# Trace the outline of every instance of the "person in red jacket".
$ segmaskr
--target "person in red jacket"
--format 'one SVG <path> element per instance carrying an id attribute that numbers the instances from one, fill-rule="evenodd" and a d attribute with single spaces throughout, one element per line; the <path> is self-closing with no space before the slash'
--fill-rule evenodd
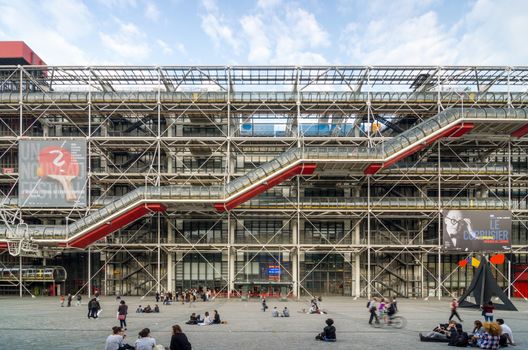
<path id="1" fill-rule="evenodd" d="M 482 305 L 481 307 L 482 311 L 482 315 L 485 317 L 485 321 L 488 322 L 493 322 L 493 314 L 494 306 L 491 300 L 486 305 Z"/>
<path id="2" fill-rule="evenodd" d="M 449 322 L 455 315 L 459 320 L 460 322 L 464 322 L 463 321 L 460 317 L 460 316 L 457 311 L 459 305 L 457 299 L 453 298 L 452 300 L 451 307 L 451 313 L 449 318 Z"/>

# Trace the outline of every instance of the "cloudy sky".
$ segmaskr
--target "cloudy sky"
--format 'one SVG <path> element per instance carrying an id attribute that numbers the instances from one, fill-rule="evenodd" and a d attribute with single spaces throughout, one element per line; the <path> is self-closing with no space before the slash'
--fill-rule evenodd
<path id="1" fill-rule="evenodd" d="M 368 0 L 308 0 L 304 1 L 276 0 L 235 1 L 207 0 L 196 1 L 186 0 L 150 1 L 146 0 L 0 0 L 0 40 L 24 40 L 49 64 L 72 65 L 122 64 L 168 65 L 234 64 L 285 64 L 298 65 L 321 64 L 415 64 L 438 65 L 466 64 L 475 65 L 528 65 L 528 0 Z"/>

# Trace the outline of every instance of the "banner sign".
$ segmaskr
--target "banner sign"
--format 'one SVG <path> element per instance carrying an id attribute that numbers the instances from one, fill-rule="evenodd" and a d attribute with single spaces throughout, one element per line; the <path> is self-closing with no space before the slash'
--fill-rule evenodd
<path id="1" fill-rule="evenodd" d="M 18 160 L 19 164 L 19 188 L 18 201 L 20 207 L 73 207 L 86 206 L 86 141 L 43 141 L 21 140 L 19 144 Z"/>
<path id="2" fill-rule="evenodd" d="M 510 211 L 506 210 L 442 210 L 443 221 L 443 234 L 444 246 L 445 250 L 470 252 L 489 251 L 502 251 L 511 249 L 511 238 L 512 216 Z"/>

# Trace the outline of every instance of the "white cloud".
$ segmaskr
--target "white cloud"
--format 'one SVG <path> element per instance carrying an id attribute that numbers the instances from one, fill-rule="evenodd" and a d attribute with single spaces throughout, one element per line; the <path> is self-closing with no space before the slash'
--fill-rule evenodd
<path id="1" fill-rule="evenodd" d="M 457 53 L 454 47 L 456 43 L 447 30 L 439 23 L 436 13 L 428 12 L 416 17 L 406 18 L 402 17 L 394 21 L 382 19 L 371 21 L 364 27 L 354 23 L 348 24 L 341 36 L 341 46 L 349 58 L 347 63 L 354 64 L 415 64 L 434 65 L 451 64 L 455 62 Z"/>
<path id="2" fill-rule="evenodd" d="M 202 4 L 205 8 L 206 12 L 211 13 L 218 13 L 219 11 L 219 9 L 217 5 L 216 0 L 202 0 Z"/>
<path id="3" fill-rule="evenodd" d="M 281 3 L 281 0 L 258 0 L 257 6 L 261 8 L 267 9 L 272 8 L 276 6 Z"/>
<path id="4" fill-rule="evenodd" d="M 50 13 L 55 23 L 55 29 L 66 37 L 73 38 L 81 37 L 89 33 L 93 30 L 95 20 L 86 6 L 82 1 L 72 0 L 53 0 L 47 2 L 46 10 Z"/>
<path id="5" fill-rule="evenodd" d="M 157 21 L 160 17 L 160 12 L 158 8 L 154 2 L 147 2 L 145 9 L 145 17 L 153 21 Z"/>
<path id="6" fill-rule="evenodd" d="M 98 2 L 108 7 L 122 7 L 120 8 L 127 7 L 136 7 L 137 5 L 137 0 L 98 0 Z"/>
<path id="7" fill-rule="evenodd" d="M 268 62 L 271 53 L 269 40 L 265 31 L 265 27 L 261 19 L 257 16 L 243 16 L 240 22 L 244 33 L 247 38 L 249 45 L 248 61 L 251 63 L 264 63 Z"/>
<path id="8" fill-rule="evenodd" d="M 235 38 L 234 33 L 230 26 L 224 23 L 223 19 L 220 16 L 210 13 L 209 14 L 202 16 L 201 26 L 204 31 L 212 40 L 216 48 L 221 48 L 223 43 L 226 43 L 234 50 L 235 54 L 238 54 L 240 47 L 239 41 Z"/>
<path id="9" fill-rule="evenodd" d="M 22 2 L 13 1 L 0 3 L 0 26 L 7 40 L 23 40 L 48 64 L 60 65 L 88 64 L 94 60 L 76 44 L 79 38 L 90 36 L 90 25 L 87 25 L 85 32 L 72 27 L 75 22 L 86 24 L 86 19 L 91 17 L 90 13 L 80 2 L 76 1 L 66 4 L 59 1 L 50 1 L 44 8 L 39 1 L 26 1 Z M 72 30 L 64 34 L 63 30 Z"/>
<path id="10" fill-rule="evenodd" d="M 274 64 L 305 65 L 315 64 L 313 65 L 327 64 L 328 62 L 323 53 L 323 50 L 330 45 L 329 35 L 322 27 L 313 14 L 301 8 L 293 6 L 286 6 L 283 13 L 272 18 L 272 23 L 269 30 L 270 34 L 273 38 L 274 50 L 273 56 L 269 63 Z"/>
<path id="11" fill-rule="evenodd" d="M 104 32 L 99 33 L 100 38 L 103 45 L 111 50 L 116 54 L 131 61 L 139 61 L 148 57 L 151 50 L 149 45 L 146 40 L 146 36 L 138 27 L 131 23 L 124 23 L 117 20 L 116 21 L 119 26 L 119 30 L 113 34 L 103 33 Z"/>
<path id="12" fill-rule="evenodd" d="M 478 0 L 467 14 L 461 19 L 456 28 L 460 38 L 458 49 L 460 53 L 457 63 L 463 64 L 496 65 L 525 65 L 528 60 L 528 48 L 525 37 L 528 30 L 528 1 L 520 0 L 512 0 L 496 2 L 488 0 Z"/>
<path id="13" fill-rule="evenodd" d="M 378 15 L 366 23 L 356 22 L 349 23 L 342 32 L 340 42 L 341 49 L 346 55 L 349 64 L 409 64 L 442 65 L 456 64 L 465 65 L 524 65 L 528 59 L 528 46 L 523 44 L 525 34 L 528 30 L 528 1 L 514 0 L 498 2 L 487 0 L 478 0 L 474 2 L 467 13 L 462 15 L 450 28 L 439 20 L 438 14 L 430 9 L 431 1 L 426 4 L 409 0 L 387 4 L 382 8 L 379 1 L 369 2 L 371 11 L 378 11 Z"/>
<path id="14" fill-rule="evenodd" d="M 179 53 L 187 56 L 187 52 L 185 46 L 181 43 L 177 43 L 173 45 L 169 45 L 164 41 L 160 39 L 157 39 L 156 42 L 161 49 L 164 54 L 167 55 L 171 55 L 174 53 L 174 49 Z"/>

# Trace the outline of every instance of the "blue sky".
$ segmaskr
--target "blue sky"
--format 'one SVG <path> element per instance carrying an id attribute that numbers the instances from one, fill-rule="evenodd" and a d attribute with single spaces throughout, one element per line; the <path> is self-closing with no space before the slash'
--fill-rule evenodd
<path id="1" fill-rule="evenodd" d="M 347 64 L 355 65 L 400 64 L 447 65 L 459 64 L 482 65 L 526 65 L 528 61 L 528 47 L 525 36 L 528 31 L 528 1 L 522 0 L 443 0 L 372 0 L 368 1 L 350 0 L 327 1 L 323 0 L 292 1 L 286 0 L 229 1 L 211 0 L 190 1 L 180 0 L 151 1 L 145 0 L 19 0 L 0 0 L 0 40 L 24 40 L 49 64 L 74 65 L 123 64 L 166 65 L 203 65 L 208 64 L 235 65 L 286 64 L 290 65 Z"/>

